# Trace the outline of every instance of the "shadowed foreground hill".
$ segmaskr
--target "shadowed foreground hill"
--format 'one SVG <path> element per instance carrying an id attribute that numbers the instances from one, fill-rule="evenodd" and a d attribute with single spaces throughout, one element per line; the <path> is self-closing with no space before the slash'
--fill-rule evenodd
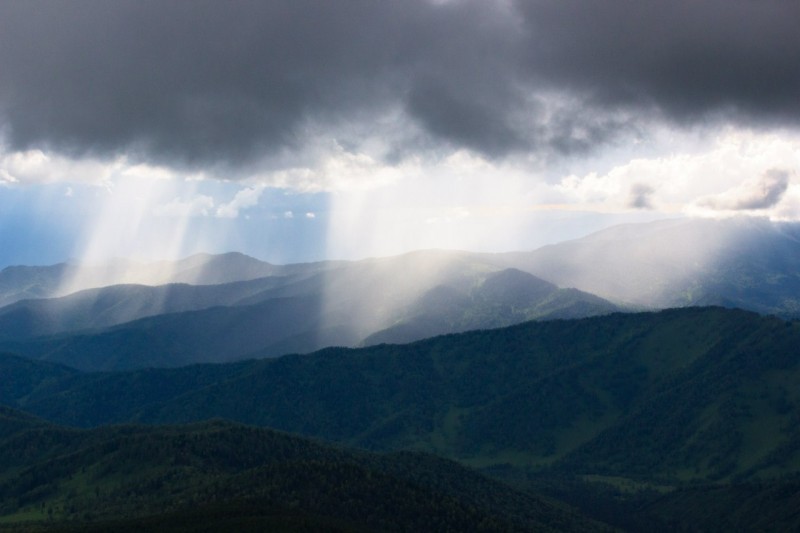
<path id="1" fill-rule="evenodd" d="M 153 427 L 120 426 L 90 430 L 75 430 L 54 426 L 14 410 L 0 409 L 0 527 L 18 525 L 21 530 L 86 531 L 133 531 L 142 529 L 168 531 L 278 530 L 283 531 L 598 531 L 600 525 L 541 498 L 516 491 L 451 462 L 428 455 L 405 453 L 382 455 L 343 449 L 272 431 L 217 421 L 187 426 Z"/>

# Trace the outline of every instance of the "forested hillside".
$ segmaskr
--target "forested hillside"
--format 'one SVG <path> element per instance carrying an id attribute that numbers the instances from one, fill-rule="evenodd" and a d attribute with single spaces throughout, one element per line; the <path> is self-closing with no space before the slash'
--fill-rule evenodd
<path id="1" fill-rule="evenodd" d="M 445 336 L 406 345 L 383 345 L 358 350 L 330 349 L 315 354 L 226 365 L 102 374 L 73 374 L 2 393 L 7 398 L 15 394 L 14 405 L 59 423 L 86 426 L 132 421 L 170 423 L 219 417 L 311 435 L 375 449 L 408 448 L 431 451 L 481 466 L 508 464 L 520 467 L 664 480 L 715 480 L 780 472 L 800 466 L 794 421 L 800 401 L 795 384 L 800 383 L 800 326 L 795 323 L 722 308 L 689 309 L 538 323 Z"/>
<path id="2" fill-rule="evenodd" d="M 19 412 L 0 407 L 0 529 L 6 526 L 20 530 L 133 531 L 142 529 L 175 531 L 206 530 L 357 531 L 600 531 L 602 526 L 546 499 L 512 489 L 451 462 L 428 455 L 411 453 L 377 454 L 349 450 L 272 431 L 216 421 L 184 426 L 156 427 L 118 426 L 87 431 L 54 426 Z"/>

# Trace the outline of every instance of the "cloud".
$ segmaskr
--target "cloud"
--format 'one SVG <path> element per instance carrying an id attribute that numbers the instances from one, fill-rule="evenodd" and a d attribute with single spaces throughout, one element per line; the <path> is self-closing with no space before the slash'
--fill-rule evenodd
<path id="1" fill-rule="evenodd" d="M 120 160 L 105 163 L 93 160 L 75 160 L 56 154 L 49 153 L 36 149 L 23 151 L 4 153 L 0 149 L 0 182 L 11 184 L 20 184 L 35 183 L 39 184 L 66 181 L 85 183 L 100 185 L 107 184 L 113 175 L 121 169 Z"/>
<path id="2" fill-rule="evenodd" d="M 790 184 L 790 172 L 779 169 L 770 169 L 757 179 L 749 180 L 719 195 L 699 200 L 701 204 L 720 211 L 761 210 L 772 208 L 781 201 Z"/>
<path id="3" fill-rule="evenodd" d="M 0 184 L 8 185 L 9 184 L 15 183 L 19 180 L 13 176 L 5 169 L 0 168 Z"/>
<path id="4" fill-rule="evenodd" d="M 800 125 L 800 32 L 796 32 L 800 3 L 782 0 L 679 0 L 668 2 L 563 0 L 448 1 L 408 0 L 397 2 L 302 0 L 290 2 L 163 2 L 156 0 L 76 0 L 68 3 L 5 2 L 0 4 L 0 125 L 9 153 L 56 153 L 68 158 L 112 161 L 124 156 L 130 162 L 236 179 L 314 168 L 320 160 L 314 146 L 322 139 L 332 139 L 347 152 L 390 166 L 417 154 L 438 158 L 465 149 L 495 161 L 514 156 L 545 160 L 590 151 L 647 130 L 649 122 L 666 120 L 681 128 L 720 119 L 743 125 Z M 13 171 L 3 167 L 2 180 L 18 179 Z M 307 180 L 325 180 L 313 170 Z"/>
<path id="5" fill-rule="evenodd" d="M 210 196 L 204 195 L 199 195 L 195 197 L 185 200 L 180 198 L 176 198 L 164 204 L 159 205 L 153 208 L 153 214 L 157 216 L 180 218 L 195 216 L 208 216 L 211 212 L 214 206 L 214 200 Z"/>
<path id="6" fill-rule="evenodd" d="M 800 4 L 781 0 L 754 2 L 747 0 L 679 0 L 671 2 L 641 2 L 634 0 L 616 0 L 602 3 L 582 0 L 551 2 L 534 0 L 516 2 L 524 18 L 527 40 L 525 64 L 531 76 L 582 94 L 599 109 L 636 106 L 650 107 L 675 120 L 697 120 L 715 113 L 732 111 L 756 120 L 797 123 L 800 118 L 800 103 L 795 95 L 800 87 L 800 72 L 790 66 L 800 61 L 800 36 L 795 28 L 800 12 Z"/>
<path id="7" fill-rule="evenodd" d="M 220 205 L 216 211 L 216 216 L 220 218 L 237 218 L 241 210 L 257 205 L 260 198 L 264 190 L 263 186 L 245 188 L 237 192 L 233 199 L 228 203 Z"/>
<path id="8" fill-rule="evenodd" d="M 628 206 L 637 209 L 648 209 L 652 208 L 652 202 L 651 198 L 656 190 L 648 184 L 636 183 L 631 186 Z"/>
<path id="9" fill-rule="evenodd" d="M 656 209 L 665 214 L 685 214 L 701 216 L 720 216 L 719 211 L 757 209 L 770 211 L 764 215 L 778 216 L 779 206 L 787 190 L 791 188 L 791 177 L 800 167 L 800 136 L 784 133 L 780 135 L 736 130 L 728 130 L 719 133 L 708 145 L 699 146 L 694 153 L 689 147 L 673 154 L 634 159 L 614 166 L 604 173 L 594 171 L 581 175 L 568 175 L 550 187 L 556 195 L 551 201 L 590 211 L 624 211 L 643 208 Z M 674 145 L 695 145 L 693 135 Z"/>

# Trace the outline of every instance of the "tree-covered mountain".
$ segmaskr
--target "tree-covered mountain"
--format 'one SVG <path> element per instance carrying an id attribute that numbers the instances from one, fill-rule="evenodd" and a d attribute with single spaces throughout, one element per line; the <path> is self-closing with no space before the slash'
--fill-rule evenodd
<path id="1" fill-rule="evenodd" d="M 17 379 L 0 382 L 0 397 L 7 404 L 61 424 L 91 428 L 123 423 L 176 424 L 219 418 L 296 433 L 383 452 L 406 450 L 434 453 L 579 507 L 597 519 L 631 531 L 722 530 L 725 523 L 757 528 L 767 523 L 793 529 L 797 517 L 785 510 L 800 494 L 795 478 L 800 472 L 800 351 L 800 323 L 719 307 L 677 309 L 653 313 L 617 314 L 583 319 L 525 323 L 505 328 L 447 335 L 404 345 L 381 345 L 358 349 L 328 349 L 317 353 L 212 365 L 106 373 L 81 373 L 64 367 L 7 355 L 0 357 L 0 367 L 14 373 Z"/>
<path id="2" fill-rule="evenodd" d="M 691 480 L 710 482 L 768 476 L 800 469 L 800 435 L 796 431 L 800 400 L 800 324 L 724 308 L 689 308 L 661 312 L 527 323 L 507 328 L 449 335 L 405 345 L 381 345 L 357 350 L 331 349 L 309 355 L 218 365 L 104 374 L 74 374 L 16 391 L 13 405 L 59 423 L 87 426 L 126 422 L 177 423 L 217 417 L 319 437 L 377 450 L 420 449 L 483 467 L 509 466 L 537 472 L 572 473 L 673 484 Z"/>
<path id="3" fill-rule="evenodd" d="M 20 412 L 0 407 L 0 524 L 30 531 L 109 531 L 162 530 L 175 531 L 269 530 L 292 531 L 598 531 L 605 528 L 571 510 L 532 494 L 519 492 L 450 461 L 418 453 L 375 454 L 341 448 L 269 430 L 216 421 L 184 426 L 149 427 L 119 426 L 80 431 L 52 425 Z"/>

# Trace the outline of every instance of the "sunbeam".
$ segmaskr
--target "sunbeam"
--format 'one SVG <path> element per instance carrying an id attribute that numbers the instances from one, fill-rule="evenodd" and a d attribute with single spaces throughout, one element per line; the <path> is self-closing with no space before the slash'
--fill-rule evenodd
<path id="1" fill-rule="evenodd" d="M 74 256 L 77 264 L 71 275 L 65 279 L 59 292 L 64 295 L 84 288 L 123 283 L 158 284 L 167 282 L 173 277 L 167 266 L 170 262 L 144 264 L 155 259 L 176 259 L 186 252 L 185 240 L 191 220 L 196 214 L 190 209 L 165 212 L 157 208 L 178 193 L 194 197 L 196 186 L 193 182 L 182 182 L 156 175 L 147 175 L 142 172 L 132 172 L 117 177 L 103 188 L 98 188 L 95 192 L 97 207 L 93 215 L 87 221 L 85 233 Z"/>

